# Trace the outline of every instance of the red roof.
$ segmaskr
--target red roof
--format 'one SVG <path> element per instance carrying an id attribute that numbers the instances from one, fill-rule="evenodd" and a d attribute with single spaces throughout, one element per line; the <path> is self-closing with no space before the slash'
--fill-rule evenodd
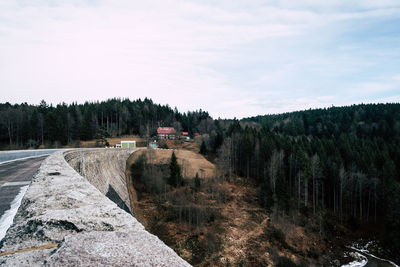
<path id="1" fill-rule="evenodd" d="M 157 134 L 175 134 L 176 132 L 176 130 L 172 127 L 159 127 L 157 130 Z"/>
<path id="2" fill-rule="evenodd" d="M 198 133 L 194 133 L 195 136 L 198 136 L 200 134 Z"/>
<path id="3" fill-rule="evenodd" d="M 181 134 L 184 136 L 188 136 L 190 134 L 187 132 L 182 132 Z"/>

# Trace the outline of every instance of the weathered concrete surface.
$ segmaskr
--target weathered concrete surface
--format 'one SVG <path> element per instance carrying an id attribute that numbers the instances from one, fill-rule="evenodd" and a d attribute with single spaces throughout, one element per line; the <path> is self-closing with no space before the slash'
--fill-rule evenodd
<path id="1" fill-rule="evenodd" d="M 65 160 L 62 152 L 57 152 L 45 160 L 34 179 L 24 198 L 12 225 L 0 245 L 0 266 L 11 266 L 112 266 L 190 266 L 182 259 L 172 250 L 156 237 L 144 230 L 143 226 L 132 216 L 118 207 L 71 167 Z M 9 256 L 5 253 L 14 253 Z M 55 248 L 54 244 L 59 244 Z"/>
<path id="2" fill-rule="evenodd" d="M 67 162 L 79 173 L 84 177 L 102 193 L 108 197 L 121 208 L 128 212 L 132 213 L 126 182 L 125 176 L 126 162 L 131 153 L 137 150 L 117 149 L 81 149 L 63 153 Z"/>

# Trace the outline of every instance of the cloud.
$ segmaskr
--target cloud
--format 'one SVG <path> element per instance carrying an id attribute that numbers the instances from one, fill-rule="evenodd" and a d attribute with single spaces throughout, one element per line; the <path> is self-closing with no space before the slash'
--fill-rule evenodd
<path id="1" fill-rule="evenodd" d="M 400 81 L 400 74 L 397 74 L 393 76 L 392 79 L 395 81 Z"/>
<path id="2" fill-rule="evenodd" d="M 309 0 L 304 2 L 284 0 L 256 1 L 217 1 L 132 1 L 124 0 L 62 1 L 52 2 L 36 0 L 22 3 L 17 1 L 4 1 L 0 3 L 0 85 L 4 93 L 1 97 L 3 101 L 39 103 L 42 98 L 52 103 L 106 99 L 111 97 L 152 98 L 157 102 L 177 107 L 183 111 L 201 108 L 209 111 L 214 117 L 236 117 L 283 111 L 339 103 L 339 94 L 361 91 L 368 97 L 386 97 L 387 92 L 398 89 L 394 78 L 386 82 L 380 81 L 379 76 L 390 77 L 400 72 L 395 56 L 383 54 L 389 50 L 377 45 L 353 38 L 354 33 L 375 36 L 365 25 L 383 23 L 388 19 L 398 18 L 400 3 L 396 1 L 317 1 Z M 385 44 L 392 44 L 390 52 L 399 54 L 395 33 L 385 39 Z M 357 93 L 352 93 L 352 100 L 357 101 Z"/>
<path id="3" fill-rule="evenodd" d="M 398 85 L 391 83 L 385 82 L 379 83 L 381 82 L 366 82 L 368 83 L 364 83 L 358 84 L 354 87 L 349 90 L 354 94 L 361 95 L 365 95 L 370 96 L 368 95 L 386 92 L 394 89 L 399 86 Z"/>

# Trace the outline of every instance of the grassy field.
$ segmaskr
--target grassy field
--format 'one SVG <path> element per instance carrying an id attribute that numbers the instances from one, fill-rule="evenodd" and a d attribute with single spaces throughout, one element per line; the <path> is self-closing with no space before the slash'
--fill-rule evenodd
<path id="1" fill-rule="evenodd" d="M 133 163 L 140 155 L 145 154 L 147 159 L 148 164 L 159 164 L 157 165 L 169 164 L 172 153 L 173 151 L 177 158 L 178 163 L 181 167 L 182 174 L 183 178 L 194 178 L 198 172 L 200 178 L 214 178 L 216 175 L 216 166 L 207 160 L 200 154 L 187 150 L 180 149 L 176 150 L 168 149 L 160 149 L 152 150 L 148 150 L 143 150 L 133 154 L 128 160 L 128 165 Z"/>

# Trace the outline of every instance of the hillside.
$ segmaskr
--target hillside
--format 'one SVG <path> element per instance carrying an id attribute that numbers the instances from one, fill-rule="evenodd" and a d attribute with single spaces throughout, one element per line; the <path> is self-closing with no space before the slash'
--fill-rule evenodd
<path id="1" fill-rule="evenodd" d="M 143 150 L 133 154 L 128 160 L 126 176 L 131 194 L 133 213 L 148 230 L 162 239 L 166 244 L 174 249 L 179 255 L 192 264 L 198 266 L 224 266 L 228 265 L 261 266 L 276 264 L 285 260 L 302 265 L 319 265 L 328 263 L 330 258 L 322 254 L 333 254 L 328 249 L 328 245 L 312 230 L 312 226 L 300 225 L 301 221 L 292 222 L 286 218 L 279 216 L 271 217 L 259 204 L 256 184 L 235 176 L 230 181 L 215 177 L 215 166 L 198 153 L 182 150 L 175 150 L 179 163 L 182 167 L 182 174 L 185 168 L 190 167 L 192 171 L 188 170 L 184 185 L 175 188 L 170 186 L 166 183 L 169 172 L 167 167 L 172 154 L 172 150 Z M 204 174 L 197 185 L 191 174 L 205 169 Z M 146 158 L 146 165 L 142 167 L 139 163 L 144 154 Z M 137 171 L 143 167 L 142 171 Z"/>

